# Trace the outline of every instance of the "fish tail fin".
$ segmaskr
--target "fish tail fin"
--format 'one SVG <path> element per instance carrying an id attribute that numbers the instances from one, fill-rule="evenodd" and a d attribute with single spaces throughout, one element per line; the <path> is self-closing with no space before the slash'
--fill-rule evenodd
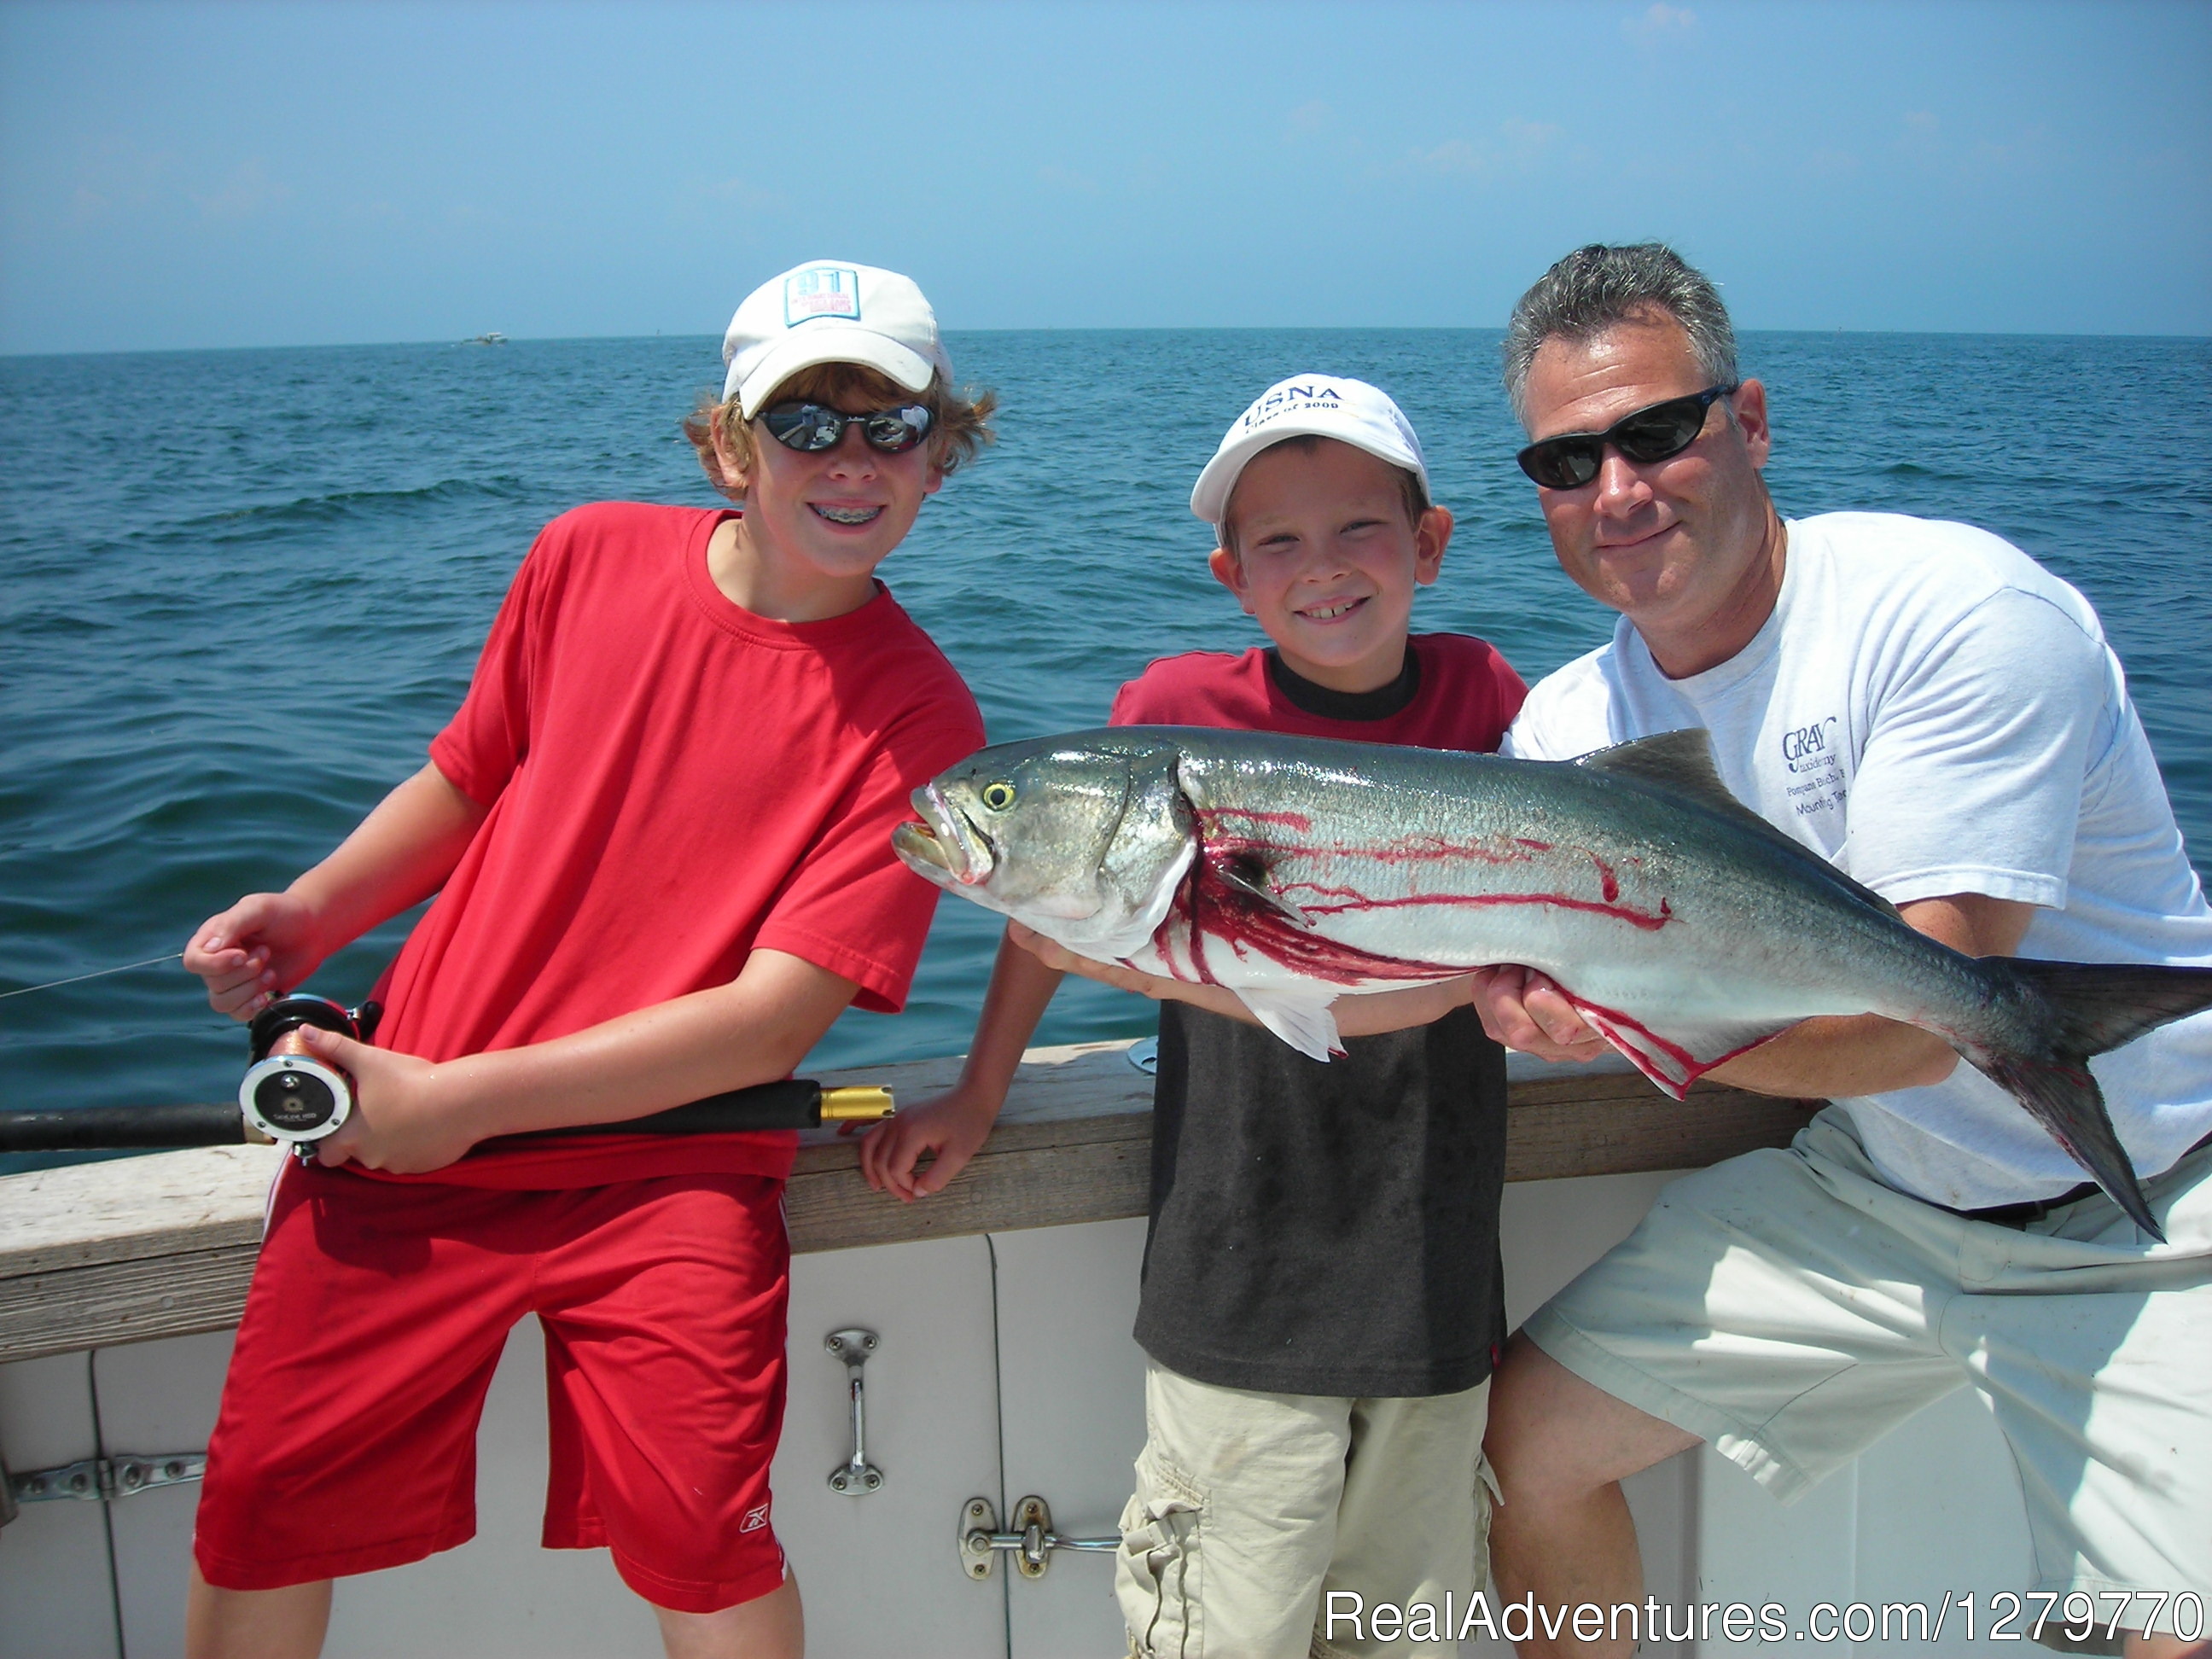
<path id="1" fill-rule="evenodd" d="M 2100 1088 L 2087 1066 L 2089 1058 L 2123 1045 L 2158 1026 L 2212 1006 L 2212 969 L 2154 964 L 2079 963 L 2004 957 L 1992 962 L 2026 984 L 2039 1000 L 2047 1033 L 2039 1053 L 1998 1052 L 1967 1054 L 1971 1062 L 2012 1095 L 2146 1233 L 2163 1243 L 2165 1235 L 2150 1212 L 2132 1165 L 2112 1125 Z"/>
<path id="2" fill-rule="evenodd" d="M 2087 963 L 1999 957 L 2002 966 L 2035 988 L 2056 1016 L 2055 1031 L 2060 1048 L 2087 1057 L 2118 1048 L 2153 1029 L 2212 1006 L 2212 969 L 2146 963 Z"/>
<path id="3" fill-rule="evenodd" d="M 2069 1058 L 1968 1054 L 1969 1061 L 2020 1102 L 2057 1144 L 2075 1160 L 2140 1228 L 2162 1243 L 2166 1237 L 2150 1211 L 2132 1165 L 2112 1127 L 2100 1086 L 2084 1062 Z"/>

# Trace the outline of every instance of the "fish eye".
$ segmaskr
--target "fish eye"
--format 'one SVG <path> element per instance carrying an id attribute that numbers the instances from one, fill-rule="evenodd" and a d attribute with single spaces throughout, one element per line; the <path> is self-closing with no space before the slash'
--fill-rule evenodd
<path id="1" fill-rule="evenodd" d="M 1004 811 L 1014 803 L 1017 793 L 1012 784 L 1004 781 L 995 781 L 986 786 L 980 793 L 980 799 L 985 807 L 994 811 Z"/>

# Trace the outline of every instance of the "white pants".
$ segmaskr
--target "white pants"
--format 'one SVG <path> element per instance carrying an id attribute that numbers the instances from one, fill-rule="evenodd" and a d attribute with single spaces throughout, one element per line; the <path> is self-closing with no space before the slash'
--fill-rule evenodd
<path id="1" fill-rule="evenodd" d="M 1457 1654 L 1453 1639 L 1427 1639 L 1428 1630 L 1446 1628 L 1447 1606 L 1462 1611 L 1474 1589 L 1486 1586 L 1490 1474 L 1480 1454 L 1490 1385 L 1437 1397 L 1359 1399 L 1262 1393 L 1206 1385 L 1152 1364 L 1146 1382 L 1147 1443 L 1136 1464 L 1137 1489 L 1123 1513 L 1115 1586 L 1135 1656 L 1147 1659 L 1335 1659 L 1337 1656 Z M 1375 1640 L 1366 1620 L 1377 1602 L 1403 1610 L 1413 1639 Z M 1338 1619 L 1333 1639 L 1325 1630 L 1329 1594 L 1359 1597 L 1361 1640 L 1349 1619 Z"/>

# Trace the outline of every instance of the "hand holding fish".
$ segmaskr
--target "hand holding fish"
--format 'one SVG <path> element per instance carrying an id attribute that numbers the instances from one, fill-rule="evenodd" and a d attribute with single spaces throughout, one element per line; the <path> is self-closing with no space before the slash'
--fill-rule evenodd
<path id="1" fill-rule="evenodd" d="M 1567 996 L 1551 978 L 1535 970 L 1512 963 L 1476 969 L 1469 976 L 1472 982 L 1471 1000 L 1487 1036 L 1507 1048 L 1556 1063 L 1583 1063 L 1601 1058 L 1612 1050 L 1603 1035 L 1583 1021 Z"/>
<path id="2" fill-rule="evenodd" d="M 1222 986 L 1195 983 L 1145 972 L 1121 962 L 1105 962 L 1075 953 L 1056 940 L 1015 920 L 1009 920 L 1006 937 L 1054 971 L 1074 974 L 1155 1000 L 1180 1000 L 1230 1017 L 1251 1021 L 1253 1017 L 1235 993 Z"/>
<path id="3" fill-rule="evenodd" d="M 1054 940 L 1017 921 L 1009 921 L 1007 937 L 1055 971 L 1075 974 L 1156 1000 L 1176 1000 L 1249 1024 L 1265 1024 L 1240 995 L 1224 986 L 1197 983 L 1143 972 L 1121 963 L 1106 963 L 1078 955 Z M 1360 1036 L 1425 1025 L 1466 1002 L 1478 974 L 1396 989 L 1347 994 L 1330 1003 L 1328 1011 L 1340 1036 Z M 1595 1047 L 1543 1054 L 1546 1059 L 1586 1060 L 1609 1052 L 1602 1037 L 1595 1037 Z"/>

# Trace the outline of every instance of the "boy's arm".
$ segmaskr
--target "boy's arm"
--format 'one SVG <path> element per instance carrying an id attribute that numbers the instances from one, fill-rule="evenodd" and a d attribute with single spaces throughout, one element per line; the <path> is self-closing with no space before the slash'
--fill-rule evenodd
<path id="1" fill-rule="evenodd" d="M 238 1019 L 250 1018 L 273 994 L 298 988 L 328 956 L 374 927 L 436 891 L 453 870 L 489 810 L 458 789 L 433 763 L 395 787 L 331 855 L 296 879 L 284 892 L 250 894 L 200 926 L 184 953 L 184 967 L 204 981 L 211 1006 Z"/>
<path id="2" fill-rule="evenodd" d="M 1149 975 L 1133 969 L 1081 957 L 1020 923 L 1012 923 L 1007 937 L 1055 974 L 1072 972 L 1158 1000 L 1176 1000 L 1249 1024 L 1260 1023 L 1235 992 L 1223 986 L 1196 983 Z M 1329 1006 L 1340 1036 L 1362 1036 L 1427 1024 L 1468 1002 L 1475 976 L 1469 975 L 1387 991 L 1342 995 Z"/>
<path id="3" fill-rule="evenodd" d="M 860 1170 L 871 1186 L 908 1200 L 938 1192 L 949 1183 L 985 1140 L 1003 1103 L 1024 1050 L 1064 974 L 1007 939 L 1002 939 L 974 1038 L 959 1079 L 950 1090 L 871 1130 L 860 1146 Z M 915 1164 L 925 1151 L 935 1159 L 925 1172 L 916 1173 Z"/>
<path id="4" fill-rule="evenodd" d="M 734 981 L 637 1010 L 557 1039 L 435 1063 L 305 1027 L 301 1034 L 315 1055 L 354 1074 L 358 1110 L 339 1131 L 321 1143 L 317 1156 L 328 1166 L 353 1160 L 370 1168 L 417 1173 L 444 1167 L 481 1139 L 543 1128 L 621 1121 L 716 1093 L 787 1077 L 855 994 L 858 984 L 781 950 L 756 949 Z"/>

